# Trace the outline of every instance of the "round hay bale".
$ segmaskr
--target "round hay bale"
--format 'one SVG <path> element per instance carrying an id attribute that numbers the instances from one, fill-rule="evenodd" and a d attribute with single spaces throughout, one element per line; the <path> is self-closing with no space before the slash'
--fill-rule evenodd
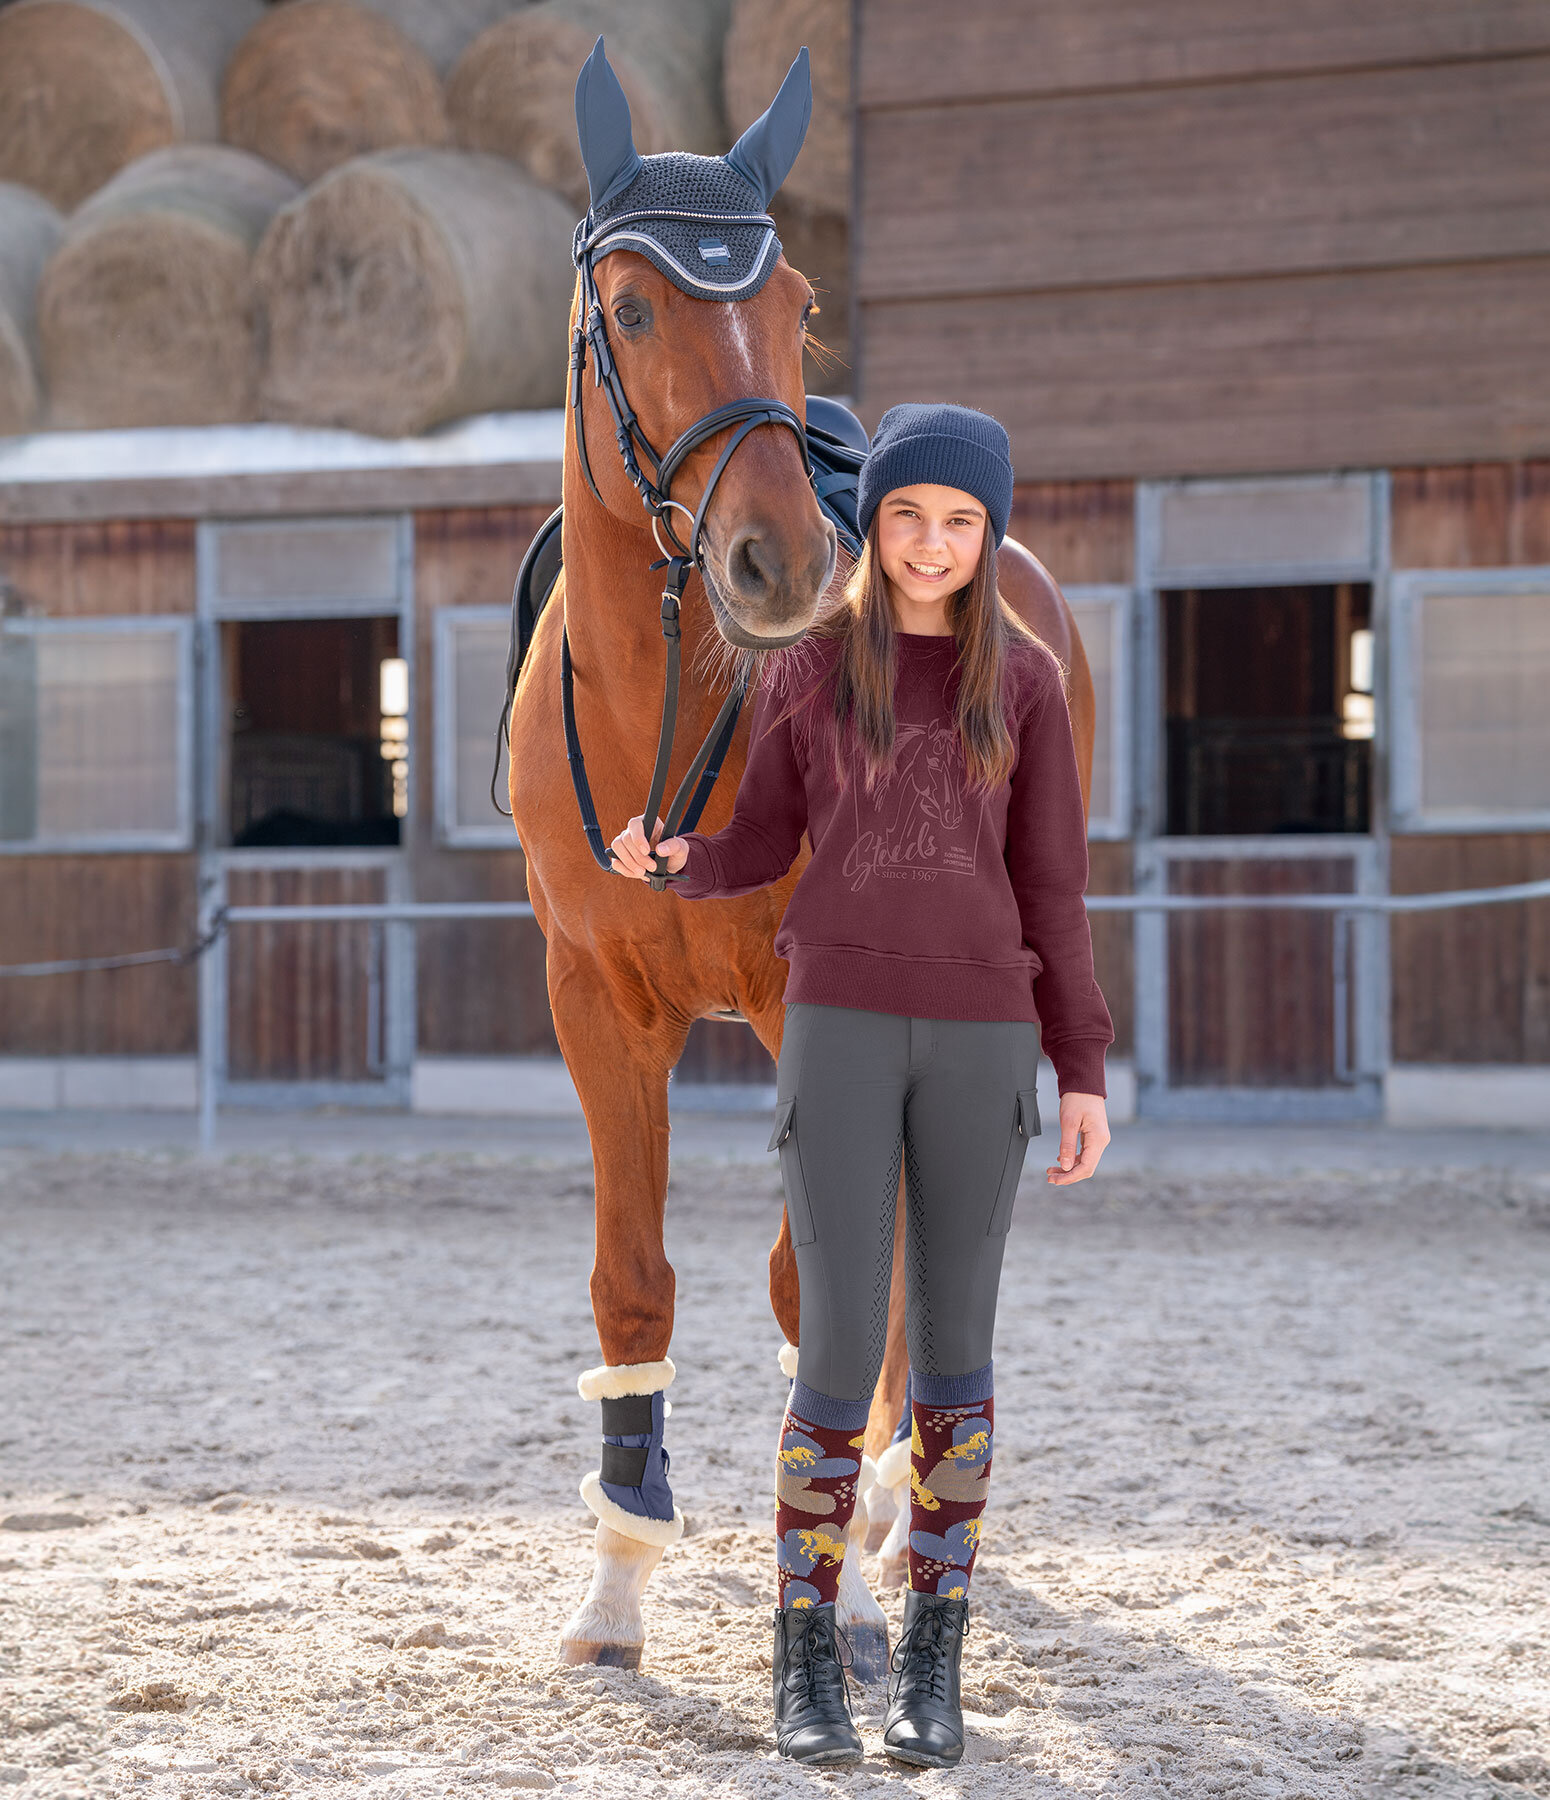
<path id="1" fill-rule="evenodd" d="M 630 103 L 634 144 L 643 155 L 671 149 L 716 155 L 728 146 L 720 96 L 721 55 L 730 0 L 541 0 L 483 32 L 460 57 L 447 83 L 447 105 L 455 136 L 463 146 L 507 156 L 583 211 L 588 203 L 588 186 L 578 144 L 574 102 L 575 78 L 599 34 L 605 35 L 607 54 Z"/>
<path id="2" fill-rule="evenodd" d="M 68 213 L 127 163 L 156 148 L 182 140 L 211 140 L 217 135 L 219 81 L 227 57 L 246 30 L 264 15 L 259 0 L 30 0 L 17 0 L 0 11 L 0 178 L 30 186 Z"/>
<path id="3" fill-rule="evenodd" d="M 0 437 L 29 432 L 38 421 L 42 399 L 41 367 L 36 328 L 36 290 L 43 268 L 58 243 L 64 225 L 60 214 L 43 197 L 20 185 L 0 183 Z"/>
<path id="4" fill-rule="evenodd" d="M 123 170 L 75 214 L 43 275 L 38 294 L 39 333 L 50 392 L 50 422 L 57 426 L 104 427 L 207 424 L 254 418 L 260 362 L 252 282 L 252 254 L 275 211 L 299 191 L 289 176 L 243 151 L 216 145 L 178 145 L 155 152 Z"/>
<path id="5" fill-rule="evenodd" d="M 222 133 L 228 141 L 260 155 L 307 183 L 358 155 L 402 145 L 442 145 L 450 139 L 440 82 L 428 57 L 391 20 L 350 0 L 293 0 L 271 12 L 243 41 L 229 61 L 222 88 Z"/>
<path id="6" fill-rule="evenodd" d="M 782 190 L 787 197 L 827 212 L 849 214 L 851 189 L 851 8 L 848 0 L 734 0 L 724 51 L 724 97 L 728 128 L 734 140 L 768 107 L 795 56 L 805 44 L 809 49 L 813 94 L 812 116 L 804 146 Z"/>
<path id="7" fill-rule="evenodd" d="M 852 289 L 850 266 L 850 231 L 848 219 L 836 213 L 814 208 L 780 193 L 770 206 L 786 262 L 807 277 L 817 296 L 819 311 L 810 334 L 822 348 L 809 347 L 805 360 L 807 392 L 838 395 L 853 392 L 854 376 L 851 364 L 850 313 Z"/>
<path id="8" fill-rule="evenodd" d="M 361 4 L 391 20 L 427 55 L 443 78 L 469 43 L 487 28 L 531 0 L 360 0 Z"/>
<path id="9" fill-rule="evenodd" d="M 453 417 L 480 411 L 560 405 L 565 393 L 568 309 L 572 291 L 571 220 L 565 205 L 502 159 L 455 151 L 399 150 L 375 153 L 333 171 L 275 216 L 255 259 L 255 278 L 267 324 L 268 360 L 261 397 L 266 417 L 346 426 L 386 436 L 411 435 Z"/>

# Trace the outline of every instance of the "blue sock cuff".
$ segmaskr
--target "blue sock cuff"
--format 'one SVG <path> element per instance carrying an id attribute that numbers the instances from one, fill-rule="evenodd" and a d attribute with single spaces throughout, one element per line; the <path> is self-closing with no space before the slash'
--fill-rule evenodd
<path id="1" fill-rule="evenodd" d="M 912 1369 L 910 1395 L 914 1403 L 935 1406 L 979 1404 L 993 1397 L 993 1361 L 979 1369 L 965 1374 L 947 1377 L 928 1375 Z"/>
<path id="2" fill-rule="evenodd" d="M 809 1387 L 798 1378 L 793 1381 L 788 1402 L 791 1411 L 807 1422 L 827 1430 L 857 1432 L 865 1426 L 870 1410 L 870 1400 L 850 1400 L 831 1397 Z"/>

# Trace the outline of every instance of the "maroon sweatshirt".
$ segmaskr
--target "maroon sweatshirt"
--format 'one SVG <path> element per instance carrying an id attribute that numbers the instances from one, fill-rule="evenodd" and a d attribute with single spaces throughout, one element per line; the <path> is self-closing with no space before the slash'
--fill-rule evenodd
<path id="1" fill-rule="evenodd" d="M 1068 709 L 1055 659 L 1039 646 L 1011 645 L 1008 723 L 1018 752 L 1012 774 L 989 794 L 967 791 L 967 772 L 954 721 L 956 639 L 897 632 L 896 755 L 893 771 L 866 795 L 859 749 L 849 748 L 846 781 L 837 786 L 826 739 L 809 751 L 800 719 L 769 723 L 829 673 L 838 653 L 838 640 L 806 640 L 818 658 L 788 691 L 759 687 L 752 707 L 750 749 L 730 823 L 714 835 L 690 831 L 683 879 L 668 884 L 684 900 L 732 898 L 778 881 L 797 859 L 804 828 L 814 850 L 789 899 L 773 945 L 789 964 L 784 1000 L 854 1007 L 918 1017 L 1040 1021 L 1042 1048 L 1055 1068 L 1060 1090 L 1105 1095 L 1104 1055 L 1114 1030 L 1095 976 L 1083 893 L 1088 879 L 1086 827 Z M 830 695 L 820 694 L 811 706 L 827 710 Z"/>

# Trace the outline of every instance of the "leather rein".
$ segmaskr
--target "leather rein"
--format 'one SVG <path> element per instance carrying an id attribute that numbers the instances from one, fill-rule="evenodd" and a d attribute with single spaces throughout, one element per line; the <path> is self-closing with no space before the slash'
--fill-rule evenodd
<path id="1" fill-rule="evenodd" d="M 583 474 L 598 503 L 607 507 L 594 478 L 587 448 L 582 403 L 582 379 L 590 346 L 594 385 L 602 388 L 613 418 L 616 443 L 627 475 L 639 493 L 662 559 L 649 566 L 667 570 L 659 615 L 667 653 L 662 718 L 650 792 L 642 813 L 649 837 L 664 793 L 677 725 L 681 640 L 680 609 L 690 569 L 702 569 L 700 545 L 707 510 L 733 454 L 751 432 L 766 423 L 786 427 L 796 435 L 810 484 L 815 481 L 805 422 L 780 400 L 752 397 L 735 400 L 698 419 L 660 456 L 647 438 L 626 395 L 610 345 L 592 264 L 592 245 L 627 222 L 664 218 L 712 223 L 775 225 L 767 214 L 726 215 L 652 209 L 612 219 L 588 235 L 586 219 L 576 229 L 572 256 L 580 278 L 580 297 L 570 359 L 569 401 Z M 711 792 L 733 735 L 747 688 L 736 681 L 675 793 L 664 822 L 663 839 L 694 828 Z M 568 762 L 588 843 L 598 865 L 612 873 L 614 865 L 596 815 L 576 727 L 568 634 L 562 625 L 562 699 Z M 694 510 L 671 497 L 672 482 L 693 450 L 728 428 L 733 428 Z M 662 853 L 654 852 L 655 868 L 646 878 L 657 893 L 686 872 L 669 873 Z M 687 544 L 677 534 L 671 514 L 677 512 L 689 521 Z M 638 451 L 647 458 L 653 474 L 644 471 Z"/>

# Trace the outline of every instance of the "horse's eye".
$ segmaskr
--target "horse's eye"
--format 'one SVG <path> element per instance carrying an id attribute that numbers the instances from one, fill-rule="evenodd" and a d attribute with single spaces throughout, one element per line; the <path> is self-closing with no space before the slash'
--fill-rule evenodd
<path id="1" fill-rule="evenodd" d="M 800 327 L 805 332 L 818 309 L 816 299 L 810 296 L 801 314 Z"/>
<path id="2" fill-rule="evenodd" d="M 615 308 L 615 319 L 622 329 L 629 330 L 637 328 L 644 323 L 644 314 L 634 302 L 624 302 Z"/>

